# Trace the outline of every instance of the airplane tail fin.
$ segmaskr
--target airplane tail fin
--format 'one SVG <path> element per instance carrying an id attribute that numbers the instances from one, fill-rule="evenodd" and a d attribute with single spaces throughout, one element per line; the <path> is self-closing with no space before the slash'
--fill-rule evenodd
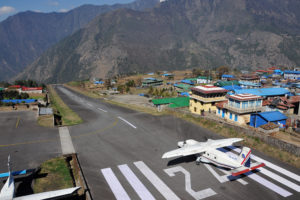
<path id="1" fill-rule="evenodd" d="M 243 147 L 241 153 L 239 155 L 239 160 L 241 165 L 248 167 L 250 166 L 250 161 L 251 149 L 247 147 Z"/>

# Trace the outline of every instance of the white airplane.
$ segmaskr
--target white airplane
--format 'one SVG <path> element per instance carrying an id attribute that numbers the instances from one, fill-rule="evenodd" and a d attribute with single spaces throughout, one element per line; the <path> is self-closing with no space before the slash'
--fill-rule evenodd
<path id="1" fill-rule="evenodd" d="M 40 193 L 24 196 L 18 197 L 14 197 L 15 193 L 14 179 L 12 174 L 10 170 L 10 157 L 8 157 L 8 170 L 9 170 L 8 174 L 8 178 L 5 184 L 1 190 L 0 195 L 0 200 L 41 200 L 52 199 L 58 197 L 62 197 L 70 195 L 80 189 L 80 187 L 76 187 L 59 190 L 47 192 Z"/>
<path id="2" fill-rule="evenodd" d="M 177 142 L 179 149 L 174 150 L 167 152 L 163 154 L 162 158 L 171 158 L 181 156 L 197 155 L 196 164 L 200 164 L 200 162 L 207 163 L 211 163 L 224 168 L 231 169 L 232 175 L 237 176 L 243 174 L 261 167 L 263 167 L 266 165 L 263 163 L 251 163 L 250 160 L 251 149 L 247 147 L 243 147 L 241 152 L 237 157 L 233 157 L 217 149 L 224 147 L 234 145 L 232 144 L 243 140 L 242 138 L 231 138 L 227 139 L 223 139 L 215 140 L 209 139 L 205 142 L 199 142 L 195 140 L 191 139 L 184 141 Z"/>

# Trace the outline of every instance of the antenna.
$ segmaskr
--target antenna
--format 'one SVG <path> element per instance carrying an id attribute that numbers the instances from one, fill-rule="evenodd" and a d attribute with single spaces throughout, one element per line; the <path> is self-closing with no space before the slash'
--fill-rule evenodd
<path id="1" fill-rule="evenodd" d="M 11 169 L 10 166 L 10 154 L 8 157 L 8 164 L 7 162 L 8 168 L 9 173 Z"/>

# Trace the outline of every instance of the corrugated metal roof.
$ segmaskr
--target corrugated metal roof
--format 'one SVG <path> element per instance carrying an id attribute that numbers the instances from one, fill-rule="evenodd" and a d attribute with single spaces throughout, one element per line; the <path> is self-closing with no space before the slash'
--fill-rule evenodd
<path id="1" fill-rule="evenodd" d="M 222 87 L 223 88 L 230 91 L 230 90 L 241 89 L 243 88 L 238 85 L 227 85 Z"/>
<path id="2" fill-rule="evenodd" d="M 234 75 L 223 74 L 222 77 L 223 78 L 234 78 Z"/>
<path id="3" fill-rule="evenodd" d="M 239 84 L 243 85 L 248 86 L 260 87 L 262 85 L 259 83 L 255 83 L 248 81 L 239 81 Z"/>
<path id="4" fill-rule="evenodd" d="M 5 99 L 7 100 L 2 100 L 3 103 L 11 103 L 9 102 L 16 103 L 21 103 L 25 102 L 26 103 L 32 103 L 38 101 L 35 99 Z"/>
<path id="5" fill-rule="evenodd" d="M 219 81 L 213 85 L 221 87 L 228 85 L 239 85 L 239 81 L 235 80 L 231 81 Z"/>
<path id="6" fill-rule="evenodd" d="M 284 74 L 300 74 L 300 71 L 294 71 L 286 70 L 285 69 Z"/>
<path id="7" fill-rule="evenodd" d="M 154 105 L 169 104 L 170 104 L 169 107 L 174 108 L 180 107 L 184 107 L 189 106 L 189 99 L 191 98 L 187 97 L 178 97 L 174 98 L 167 98 L 157 99 L 153 99 L 152 101 Z"/>
<path id="8" fill-rule="evenodd" d="M 287 117 L 285 115 L 278 111 L 272 111 L 268 112 L 262 112 L 257 114 L 259 115 L 265 119 L 270 122 L 282 120 L 287 119 Z"/>
<path id="9" fill-rule="evenodd" d="M 289 93 L 289 90 L 288 90 L 284 88 L 260 88 L 256 89 L 245 89 L 235 90 L 233 91 L 237 94 L 247 93 L 256 95 L 261 96 L 277 96 L 284 95 Z"/>

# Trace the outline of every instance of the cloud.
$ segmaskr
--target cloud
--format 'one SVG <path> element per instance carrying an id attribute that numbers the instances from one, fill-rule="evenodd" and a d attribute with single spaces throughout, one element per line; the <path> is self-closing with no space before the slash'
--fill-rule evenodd
<path id="1" fill-rule="evenodd" d="M 60 9 L 59 12 L 64 12 L 62 13 L 67 12 L 70 10 L 66 9 Z"/>
<path id="2" fill-rule="evenodd" d="M 49 5 L 54 6 L 58 6 L 59 4 L 59 2 L 55 1 L 51 1 L 50 0 Z"/>
<path id="3" fill-rule="evenodd" d="M 8 6 L 2 6 L 4 7 L 0 7 L 0 16 L 12 13 L 16 12 L 16 9 L 12 7 Z"/>

